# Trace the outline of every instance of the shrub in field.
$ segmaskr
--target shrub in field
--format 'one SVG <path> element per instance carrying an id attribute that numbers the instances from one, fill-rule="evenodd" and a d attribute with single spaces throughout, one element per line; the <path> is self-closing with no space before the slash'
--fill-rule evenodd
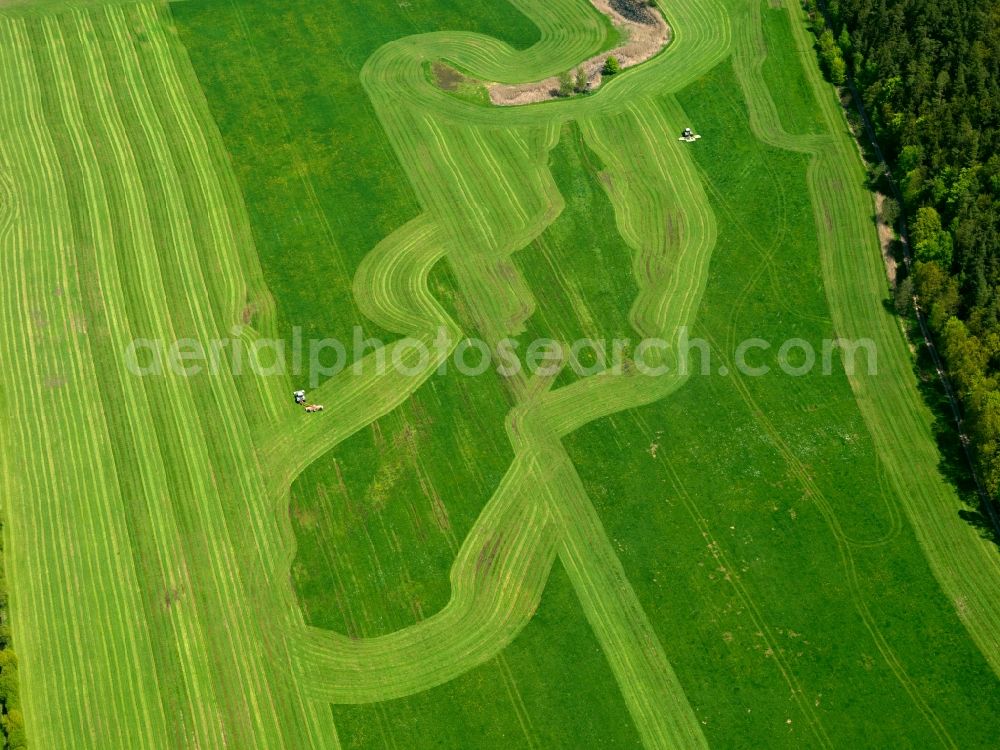
<path id="1" fill-rule="evenodd" d="M 574 89 L 573 78 L 569 72 L 564 72 L 559 77 L 559 83 L 558 92 L 560 96 L 567 97 L 573 95 Z"/>
<path id="2" fill-rule="evenodd" d="M 605 62 L 602 71 L 603 75 L 608 76 L 614 75 L 620 72 L 621 70 L 620 64 L 617 58 L 613 56 L 609 56 Z"/>

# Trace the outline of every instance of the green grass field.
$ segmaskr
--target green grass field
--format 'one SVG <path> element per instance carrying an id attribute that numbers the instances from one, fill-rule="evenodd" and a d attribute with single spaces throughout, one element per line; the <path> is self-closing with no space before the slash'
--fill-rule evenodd
<path id="1" fill-rule="evenodd" d="M 426 66 L 441 61 L 479 80 L 509 83 L 547 78 L 616 43 L 617 31 L 585 0 L 128 2 L 21 0 L 0 8 L 0 339 L 5 560 L 26 730 L 33 748 L 721 747 L 991 747 L 1000 707 L 1000 554 L 958 515 L 965 506 L 945 477 L 899 325 L 882 303 L 889 296 L 860 161 L 833 90 L 821 80 L 797 3 L 750 0 L 660 1 L 675 36 L 667 51 L 582 98 L 500 109 L 438 90 Z M 463 339 L 675 337 L 684 328 L 711 345 L 711 375 L 616 373 L 466 377 L 437 367 Z M 443 333 L 446 347 L 407 376 L 371 366 L 325 378 L 310 397 L 327 410 L 306 420 L 287 397 L 302 378 L 231 370 L 262 337 L 350 336 L 358 324 L 393 356 Z M 878 351 L 878 372 L 789 375 L 743 376 L 731 356 L 747 338 L 871 338 Z M 214 372 L 136 376 L 126 365 L 131 341 L 235 338 Z M 704 135 L 694 146 L 675 139 L 686 124 Z"/>

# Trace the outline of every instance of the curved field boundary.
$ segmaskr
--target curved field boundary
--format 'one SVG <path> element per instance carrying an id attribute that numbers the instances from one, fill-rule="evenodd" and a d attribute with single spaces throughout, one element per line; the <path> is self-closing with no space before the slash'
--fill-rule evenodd
<path id="1" fill-rule="evenodd" d="M 690 78 L 668 79 L 650 63 L 620 78 L 602 94 L 581 102 L 503 110 L 474 110 L 425 84 L 422 62 L 444 58 L 477 76 L 500 80 L 530 79 L 567 60 L 578 61 L 585 47 L 545 32 L 562 26 L 579 3 L 554 3 L 544 8 L 523 7 L 543 28 L 543 42 L 523 54 L 476 35 L 442 34 L 413 37 L 382 47 L 365 66 L 361 78 L 427 213 L 386 240 L 366 262 L 354 281 L 357 299 L 373 301 L 368 313 L 383 326 L 412 336 L 431 317 L 416 313 L 415 295 L 401 288 L 409 274 L 372 270 L 423 228 L 445 251 L 480 333 L 494 341 L 522 330 L 535 305 L 529 285 L 506 265 L 506 259 L 542 232 L 563 207 L 546 165 L 562 121 L 585 115 L 587 139 L 608 164 L 620 226 L 634 248 L 643 292 L 631 315 L 641 331 L 674 339 L 677 328 L 691 322 L 703 289 L 715 232 L 714 218 L 686 153 L 673 136 L 684 116 L 674 102 L 666 108 L 639 93 L 663 95 Z M 522 404 L 511 415 L 508 428 L 518 456 L 501 488 L 486 510 L 462 548 L 451 574 L 453 597 L 443 611 L 416 626 L 380 638 L 360 641 L 312 628 L 292 637 L 305 688 L 320 699 L 353 702 L 395 697 L 427 689 L 495 656 L 526 623 L 547 578 L 547 544 L 558 541 L 559 553 L 616 675 L 639 731 L 651 747 L 704 745 L 701 730 L 558 438 L 592 419 L 664 397 L 683 380 L 607 375 L 554 392 L 523 383 Z M 332 431 L 329 425 L 276 431 L 262 455 L 273 471 L 283 473 L 279 499 L 308 462 L 396 404 L 350 395 L 373 381 L 350 374 L 333 379 L 315 395 L 341 417 Z M 709 3 L 683 15 L 692 25 L 672 64 L 688 63 L 685 76 L 694 76 L 727 53 L 728 25 L 719 5 Z M 541 494 L 550 498 L 549 517 L 514 523 Z M 505 588 L 491 585 L 479 565 L 485 557 L 504 576 Z M 433 363 L 405 389 L 418 387 L 437 365 Z M 393 400 L 405 398 L 401 383 L 391 390 Z"/>
<path id="2" fill-rule="evenodd" d="M 543 231 L 563 207 L 546 165 L 562 121 L 583 115 L 587 140 L 609 166 L 611 192 L 621 229 L 635 249 L 635 265 L 643 292 L 631 314 L 640 331 L 673 339 L 679 326 L 690 324 L 704 287 L 708 261 L 715 239 L 715 221 L 688 155 L 673 135 L 684 119 L 679 107 L 636 96 L 634 89 L 572 103 L 508 110 L 478 110 L 476 119 L 465 118 L 465 105 L 429 87 L 430 102 L 412 90 L 424 60 L 469 53 L 461 64 L 475 74 L 501 79 L 531 78 L 539 49 L 514 54 L 521 67 L 498 74 L 508 55 L 503 45 L 471 35 L 426 35 L 387 45 L 368 62 L 361 76 L 426 212 L 418 222 L 430 223 L 462 288 L 478 331 L 494 341 L 522 330 L 535 305 L 529 285 L 505 261 Z M 520 406 L 512 412 L 508 427 L 518 458 L 491 504 L 535 503 L 548 492 L 550 521 L 519 525 L 486 511 L 467 539 L 452 570 L 453 597 L 444 610 L 416 626 L 376 639 L 359 641 L 313 628 L 292 636 L 305 686 L 321 699 L 355 703 L 425 690 L 495 656 L 531 617 L 520 602 L 537 605 L 549 565 L 516 566 L 508 544 L 558 542 L 559 553 L 616 675 L 639 731 L 651 747 L 704 745 L 701 730 L 558 438 L 595 418 L 663 398 L 684 379 L 608 374 L 554 392 L 525 382 Z M 356 423 L 349 420 L 360 409 L 344 398 L 358 381 L 352 375 L 335 378 L 318 393 L 345 429 L 309 426 L 306 433 L 278 431 L 264 454 L 270 466 L 285 472 L 280 496 L 307 462 L 385 411 L 376 399 Z M 378 285 L 367 263 L 392 254 L 389 249 L 417 230 L 412 223 L 382 244 L 358 274 L 354 285 L 358 300 L 379 300 L 368 312 L 382 325 L 410 335 L 420 316 L 405 309 L 407 294 L 390 284 Z M 490 597 L 491 586 L 484 579 L 470 589 L 485 555 L 503 573 L 507 586 Z M 728 27 L 722 14 L 712 36 L 714 54 L 724 54 Z M 672 90 L 662 80 L 642 84 L 658 96 Z M 458 620 L 476 625 L 456 631 Z M 557 12 L 562 4 L 552 4 L 544 13 Z M 651 62 L 628 75 L 650 70 Z M 522 464 L 530 456 L 535 471 Z"/>
<path id="3" fill-rule="evenodd" d="M 552 524 L 500 522 L 487 509 L 466 541 L 452 570 L 453 598 L 443 611 L 418 625 L 383 638 L 358 641 L 312 628 L 298 652 L 306 685 L 313 686 L 319 699 L 351 702 L 404 695 L 434 686 L 496 655 L 531 617 L 518 602 L 537 607 L 549 565 L 510 568 L 509 549 L 528 529 L 534 544 L 559 541 L 560 554 L 619 682 L 639 730 L 651 746 L 703 744 L 704 740 L 672 671 L 558 439 L 595 418 L 660 399 L 680 385 L 683 379 L 610 374 L 589 378 L 557 391 L 527 387 L 521 406 L 513 411 L 507 427 L 518 457 L 490 505 L 503 503 L 535 504 L 539 492 L 549 493 Z M 683 115 L 675 103 L 665 113 L 655 101 L 638 102 L 617 117 L 585 121 L 585 137 L 608 164 L 619 221 L 636 250 L 635 262 L 643 292 L 633 311 L 633 320 L 644 333 L 670 338 L 691 321 L 704 287 L 708 261 L 715 239 L 715 221 L 683 146 L 661 134 L 674 129 L 667 120 Z M 526 148 L 530 162 L 512 160 L 518 153 L 513 147 L 501 158 L 489 158 L 504 146 L 503 133 L 489 143 L 469 127 L 450 141 L 442 135 L 451 132 L 425 119 L 426 138 L 413 137 L 421 122 L 414 117 L 409 128 L 400 128 L 421 151 L 422 179 L 450 171 L 449 184 L 429 185 L 428 199 L 442 211 L 441 232 L 459 235 L 450 247 L 482 247 L 475 253 L 461 250 L 448 256 L 458 277 L 474 288 L 489 289 L 496 267 L 525 241 L 543 230 L 554 215 L 546 204 L 550 181 L 541 177 L 546 151 Z M 477 564 L 484 556 L 500 558 L 494 565 L 508 581 L 488 620 L 478 622 L 485 605 L 474 594 L 491 586 L 481 580 L 471 592 L 468 583 L 483 575 Z M 504 306 L 471 300 L 476 316 L 496 336 L 512 332 Z M 326 450 L 341 434 L 327 430 L 324 434 L 309 434 L 309 453 Z M 346 377 L 322 388 L 342 411 Z M 390 317 L 382 308 L 372 310 L 381 324 L 402 323 L 405 317 L 396 307 Z M 636 148 L 624 150 L 609 145 L 623 140 Z M 356 283 L 375 277 L 363 268 Z M 379 653 L 391 659 L 383 675 Z M 477 623 L 475 628 L 457 629 L 456 622 Z M 522 462 L 530 456 L 537 469 L 529 470 Z M 537 136 L 551 143 L 548 127 Z M 465 175 L 484 170 L 475 182 Z M 298 450 L 288 441 L 288 458 Z M 513 164 L 521 173 L 505 173 Z M 514 282 L 522 293 L 528 284 Z"/>
<path id="4" fill-rule="evenodd" d="M 670 43 L 670 30 L 657 8 L 648 8 L 646 21 L 640 21 L 624 16 L 606 0 L 591 0 L 592 5 L 607 17 L 622 33 L 623 41 L 618 47 L 592 56 L 578 64 L 572 75 L 584 77 L 588 89 L 592 91 L 604 83 L 603 69 L 607 60 L 613 57 L 620 63 L 621 70 L 627 69 L 645 62 L 660 53 Z M 502 84 L 490 83 L 486 85 L 491 103 L 501 106 L 515 106 L 559 98 L 560 80 L 558 76 L 539 81 L 525 84 Z"/>
<path id="5" fill-rule="evenodd" d="M 888 288 L 872 221 L 873 205 L 860 177 L 856 145 L 852 141 L 838 102 L 823 82 L 815 65 L 807 70 L 835 142 L 828 155 L 810 170 L 817 224 L 826 221 L 818 195 L 832 196 L 842 184 L 847 195 L 843 206 L 829 205 L 835 226 L 849 228 L 834 239 L 826 232 L 820 232 L 828 299 L 838 334 L 848 337 L 869 336 L 875 340 L 879 356 L 879 375 L 872 377 L 861 371 L 850 379 L 861 410 L 889 476 L 937 578 L 978 647 L 996 673 L 1000 676 L 1000 611 L 991 592 L 1000 591 L 1000 558 L 991 542 L 983 538 L 957 514 L 962 504 L 939 470 L 940 454 L 932 438 L 932 417 L 914 385 L 911 356 L 896 321 L 880 306 Z M 801 56 L 812 54 L 803 24 L 792 23 Z M 793 20 L 799 18 L 799 11 L 786 1 Z M 857 247 L 867 247 L 868 253 L 850 252 Z"/>
<path id="6" fill-rule="evenodd" d="M 679 91 L 723 60 L 729 53 L 732 35 L 730 18 L 719 0 L 694 3 L 664 3 L 660 8 L 674 32 L 673 40 L 663 53 L 607 83 L 590 97 L 504 108 L 488 108 L 458 100 L 438 88 L 423 75 L 422 63 L 444 60 L 479 79 L 515 84 L 543 79 L 572 68 L 598 46 L 598 40 L 575 36 L 567 38 L 564 25 L 559 31 L 558 19 L 572 19 L 574 10 L 582 22 L 586 7 L 572 0 L 547 3 L 544 7 L 522 0 L 513 0 L 513 4 L 542 28 L 542 41 L 522 53 L 499 41 L 478 34 L 453 32 L 418 35 L 387 44 L 374 53 L 362 68 L 361 81 L 380 112 L 404 104 L 467 125 L 475 124 L 508 127 L 542 124 L 557 119 L 575 119 L 619 110 L 646 96 Z"/>
<path id="7" fill-rule="evenodd" d="M 955 605 L 958 615 L 994 671 L 1000 674 L 1000 617 L 990 592 L 1000 589 L 1000 561 L 992 545 L 959 517 L 960 502 L 937 468 L 940 456 L 930 434 L 932 418 L 913 384 L 912 359 L 895 321 L 880 305 L 888 286 L 871 221 L 873 203 L 863 184 L 863 174 L 838 101 L 820 75 L 798 5 L 786 0 L 800 59 L 827 127 L 828 136 L 795 136 L 783 132 L 770 95 L 758 74 L 764 53 L 759 36 L 759 23 L 748 23 L 734 54 L 737 75 L 750 103 L 751 123 L 758 138 L 780 148 L 812 154 L 808 180 L 813 201 L 828 301 L 837 334 L 849 339 L 871 338 L 878 351 L 878 374 L 870 376 L 865 368 L 849 374 L 849 380 L 896 497 L 907 515 L 939 583 Z"/>

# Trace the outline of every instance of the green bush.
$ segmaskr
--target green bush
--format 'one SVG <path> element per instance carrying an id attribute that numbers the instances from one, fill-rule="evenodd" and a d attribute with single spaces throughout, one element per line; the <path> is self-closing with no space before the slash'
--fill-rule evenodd
<path id="1" fill-rule="evenodd" d="M 831 29 L 826 28 L 819 35 L 817 45 L 820 59 L 823 70 L 829 80 L 836 85 L 843 85 L 846 81 L 847 68 L 841 48 L 838 44 Z"/>
<path id="2" fill-rule="evenodd" d="M 571 96 L 574 90 L 572 75 L 568 72 L 564 72 L 559 77 L 559 83 L 558 92 L 560 96 L 565 97 Z"/>

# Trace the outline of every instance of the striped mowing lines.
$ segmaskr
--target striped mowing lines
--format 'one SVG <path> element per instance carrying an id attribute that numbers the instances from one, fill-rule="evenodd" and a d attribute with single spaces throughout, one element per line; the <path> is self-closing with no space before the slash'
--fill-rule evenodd
<path id="1" fill-rule="evenodd" d="M 12 580 L 17 583 L 11 601 L 24 665 L 22 690 L 33 741 L 43 746 L 59 746 L 61 739 L 75 735 L 96 741 L 90 720 L 100 716 L 101 706 L 118 709 L 103 718 L 103 733 L 114 733 L 143 746 L 165 730 L 162 708 L 143 680 L 154 670 L 148 629 L 133 618 L 142 610 L 139 577 L 131 562 L 127 525 L 120 512 L 113 453 L 100 402 L 72 398 L 68 389 L 44 387 L 60 378 L 96 392 L 96 375 L 87 350 L 64 345 L 85 323 L 84 309 L 70 287 L 71 242 L 67 201 L 39 95 L 39 82 L 24 24 L 2 24 L 4 129 L 6 133 L 4 160 L 15 186 L 13 197 L 15 220 L 3 237 L 5 393 L 13 406 L 6 441 L 9 464 L 20 470 L 7 476 L 11 537 L 8 553 Z M 59 700 L 59 712 L 48 711 L 48 700 Z M 46 722 L 31 726 L 33 716 L 46 716 Z"/>
<path id="2" fill-rule="evenodd" d="M 801 137 L 784 134 L 762 79 L 755 27 L 734 27 L 719 0 L 669 5 L 675 40 L 664 54 L 607 84 L 593 96 L 539 106 L 490 109 L 449 97 L 424 79 L 422 62 L 444 58 L 489 81 L 536 80 L 572 66 L 603 41 L 604 28 L 588 6 L 574 0 L 516 1 L 543 31 L 541 43 L 523 53 L 476 34 L 428 34 L 387 44 L 365 64 L 361 77 L 424 212 L 377 245 L 355 275 L 353 292 L 363 312 L 378 325 L 431 346 L 443 328 L 443 348 L 412 377 L 366 365 L 335 377 L 314 394 L 328 409 L 316 420 L 280 416 L 287 383 L 220 372 L 141 379 L 128 373 L 122 353 L 133 338 L 210 340 L 227 334 L 250 303 L 259 304 L 258 328 L 237 332 L 247 344 L 273 327 L 273 308 L 254 255 L 246 216 L 193 73 L 160 8 L 152 4 L 0 18 L 0 276 L 2 387 L 9 415 L 4 440 L 12 614 L 22 662 L 22 693 L 31 739 L 39 747 L 337 747 L 327 702 L 363 703 L 422 692 L 496 656 L 533 616 L 556 555 L 567 571 L 641 735 L 648 747 L 703 747 L 702 730 L 560 440 L 595 419 L 668 397 L 684 379 L 600 374 L 552 391 L 552 378 L 520 379 L 506 427 L 517 457 L 461 547 L 451 571 L 452 598 L 443 610 L 398 633 L 361 640 L 305 626 L 288 581 L 293 539 L 286 512 L 290 484 L 318 456 L 408 399 L 464 335 L 426 287 L 433 265 L 447 261 L 464 292 L 471 320 L 490 341 L 522 332 L 536 300 L 509 258 L 544 232 L 565 206 L 547 166 L 563 123 L 573 118 L 602 163 L 620 234 L 633 249 L 633 271 L 640 290 L 629 319 L 640 334 L 670 339 L 696 318 L 718 227 L 697 170 L 674 135 L 687 118 L 671 95 L 726 58 L 735 41 L 734 61 L 760 139 L 814 155 L 810 175 L 831 308 L 842 336 L 877 335 L 886 379 L 851 381 L 895 488 L 946 591 L 966 601 L 965 625 L 996 668 L 998 616 L 984 592 L 996 586 L 1000 563 L 952 513 L 916 391 L 904 387 L 910 362 L 892 322 L 878 309 L 881 269 L 872 242 L 867 203 L 835 103 L 813 75 L 830 135 Z M 886 661 L 918 705 L 927 706 L 864 610 Z M 951 741 L 929 708 L 924 714 L 945 745 Z M 406 347 L 399 341 L 381 353 L 390 361 Z M 852 541 L 840 535 L 847 565 Z M 803 60 L 812 53 L 798 31 Z"/>
<path id="3" fill-rule="evenodd" d="M 953 603 L 968 632 L 995 672 L 1000 676 L 1000 615 L 992 593 L 1000 589 L 1000 561 L 993 546 L 957 514 L 962 504 L 939 470 L 940 455 L 932 437 L 932 418 L 913 382 L 912 359 L 894 318 L 881 307 L 887 281 L 871 223 L 872 199 L 865 187 L 855 145 L 845 126 L 839 103 L 815 64 L 813 47 L 797 4 L 785 2 L 798 52 L 828 132 L 821 136 L 790 135 L 781 127 L 771 95 L 759 74 L 763 48 L 759 4 L 750 3 L 749 22 L 734 49 L 735 69 L 746 96 L 756 137 L 778 147 L 813 155 L 808 174 L 827 295 L 836 333 L 848 339 L 873 339 L 878 353 L 878 374 L 872 375 L 860 367 L 848 378 L 897 500 L 907 514 L 936 578 Z M 945 744 L 951 743 L 935 717 L 928 715 L 928 721 Z M 907 687 L 918 706 L 924 704 L 915 687 Z M 903 684 L 910 679 L 893 667 Z M 887 655 L 891 667 L 896 657 Z"/>
<path id="4" fill-rule="evenodd" d="M 235 319 L 247 296 L 246 279 L 243 216 L 230 209 L 235 191 L 220 178 L 219 153 L 183 58 L 152 5 L 1 21 L 3 74 L 4 163 L 13 185 L 14 221 L 4 236 L 4 390 L 13 406 L 5 447 L 10 464 L 24 469 L 10 477 L 12 611 L 22 663 L 24 703 L 31 740 L 40 747 L 224 747 L 330 746 L 331 721 L 305 706 L 290 678 L 281 634 L 295 609 L 287 587 L 273 585 L 286 553 L 248 435 L 274 404 L 247 415 L 242 405 L 265 404 L 257 383 L 235 383 L 221 374 L 198 379 L 132 377 L 121 355 L 133 337 L 210 339 Z"/>
<path id="5" fill-rule="evenodd" d="M 700 729 L 595 517 L 572 509 L 590 507 L 554 432 L 526 417 L 523 449 L 452 569 L 454 598 L 438 616 L 389 637 L 358 642 L 303 627 L 287 582 L 288 521 L 279 514 L 292 479 L 320 452 L 401 403 L 438 365 L 433 361 L 418 378 L 347 374 L 325 388 L 336 423 L 275 422 L 276 392 L 251 377 L 134 378 L 120 356 L 132 339 L 212 338 L 226 332 L 248 299 L 260 296 L 259 271 L 245 248 L 249 233 L 186 63 L 154 6 L 111 7 L 4 21 L 4 125 L 17 136 L 3 153 L 14 189 L 14 221 L 3 238 L 8 329 L 3 352 L 13 364 L 3 386 L 16 406 L 6 447 L 13 463 L 27 467 L 11 488 L 13 608 L 18 627 L 30 730 L 43 746 L 329 747 L 337 741 L 328 716 L 311 700 L 370 701 L 425 690 L 498 653 L 533 615 L 555 554 L 563 554 L 620 681 L 637 724 L 651 746 L 703 744 Z M 400 121 L 386 124 L 401 151 L 416 151 L 414 182 L 429 212 L 382 242 L 357 273 L 355 293 L 373 320 L 428 342 L 443 325 L 453 346 L 461 333 L 427 291 L 426 276 L 443 253 L 491 298 L 491 279 L 474 273 L 483 259 L 496 265 L 542 232 L 563 206 L 545 165 L 567 111 L 497 132 L 417 108 L 397 107 Z M 483 304 L 479 317 L 497 335 L 526 319 L 527 285 L 513 280 L 505 304 Z M 601 409 L 620 409 L 635 401 L 634 383 L 622 381 L 599 388 Z M 591 42 L 563 33 L 544 42 L 575 58 Z M 556 418 L 577 413 L 577 405 L 542 398 L 530 409 Z M 658 233 L 646 242 L 652 255 L 688 246 L 687 239 Z M 680 257 L 704 256 L 712 246 L 704 230 Z M 562 2 L 547 10 L 550 28 L 567 28 L 560 13 L 578 12 Z M 678 321 L 693 312 L 693 295 L 675 314 Z M 545 486 L 553 501 L 538 502 Z M 291 635 L 294 659 L 284 651 Z"/>

